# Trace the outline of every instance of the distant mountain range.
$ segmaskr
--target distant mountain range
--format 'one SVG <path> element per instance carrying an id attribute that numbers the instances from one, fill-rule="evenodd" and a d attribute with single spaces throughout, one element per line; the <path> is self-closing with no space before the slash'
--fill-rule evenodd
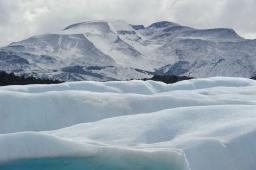
<path id="1" fill-rule="evenodd" d="M 171 75 L 195 77 L 228 76 L 235 77 L 252 77 L 256 76 L 256 40 L 250 40 L 240 37 L 234 30 L 222 28 L 212 29 L 197 29 L 165 21 L 154 23 L 148 26 L 140 25 L 132 25 L 122 21 L 90 21 L 71 25 L 56 33 L 33 36 L 23 41 L 12 43 L 5 47 L 0 48 L 0 70 L 17 74 L 64 81 L 89 80 L 103 81 L 112 80 L 123 80 L 148 78 L 154 75 Z"/>

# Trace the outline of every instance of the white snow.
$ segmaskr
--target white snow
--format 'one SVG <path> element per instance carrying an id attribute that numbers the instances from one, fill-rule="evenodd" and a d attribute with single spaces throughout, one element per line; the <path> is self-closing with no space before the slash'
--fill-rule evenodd
<path id="1" fill-rule="evenodd" d="M 208 29 L 197 29 L 169 22 L 158 22 L 138 30 L 128 23 L 121 20 L 97 20 L 95 21 L 88 21 L 71 25 L 62 30 L 52 33 L 34 36 L 22 41 L 13 43 L 6 47 L 0 48 L 0 51 L 3 56 L 0 61 L 1 70 L 18 74 L 32 75 L 41 78 L 56 79 L 64 81 L 95 80 L 94 81 L 126 80 L 142 78 L 147 78 L 148 74 L 141 73 L 138 69 L 158 74 L 178 75 L 201 78 L 215 76 L 242 77 L 250 78 L 255 76 L 256 70 L 255 50 L 256 41 L 241 38 L 234 30 L 222 28 Z M 66 69 L 75 66 L 85 68 L 83 69 Z M 101 68 L 94 70 L 89 68 L 91 66 L 96 67 L 100 66 Z M 112 66 L 111 70 L 102 68 Z M 16 54 L 11 56 L 8 54 Z"/>
<path id="2" fill-rule="evenodd" d="M 107 21 L 101 20 L 97 20 L 93 21 L 88 21 L 72 25 L 67 27 L 64 31 L 72 33 L 79 33 L 77 34 L 86 33 L 102 35 L 109 33 L 116 33 L 119 31 L 134 31 L 134 29 L 129 24 L 122 20 L 111 20 Z"/>
<path id="3" fill-rule="evenodd" d="M 75 157 L 84 158 L 85 163 L 101 165 L 106 169 L 109 167 L 126 170 L 130 169 L 137 170 L 141 169 L 168 170 L 254 170 L 256 166 L 256 81 L 242 78 L 224 78 L 217 77 L 213 78 L 189 80 L 170 85 L 151 81 L 107 82 L 103 83 L 97 82 L 74 82 L 55 85 L 37 85 L 0 87 L 0 168 L 11 162 L 19 160 L 41 158 Z"/>

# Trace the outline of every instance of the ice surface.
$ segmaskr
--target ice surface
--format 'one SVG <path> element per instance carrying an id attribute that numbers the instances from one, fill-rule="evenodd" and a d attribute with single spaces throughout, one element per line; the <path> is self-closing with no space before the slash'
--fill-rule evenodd
<path id="1" fill-rule="evenodd" d="M 95 82 L 74 82 L 55 85 L 36 85 L 0 87 L 0 169 L 9 170 L 13 169 L 28 170 L 30 166 L 37 170 L 41 170 L 45 167 L 61 169 L 95 169 L 110 170 L 114 169 L 135 170 L 147 169 L 160 170 L 254 170 L 256 166 L 256 82 L 248 79 L 228 78 L 213 78 L 189 80 L 170 85 L 153 81 L 107 82 L 103 83 Z"/>

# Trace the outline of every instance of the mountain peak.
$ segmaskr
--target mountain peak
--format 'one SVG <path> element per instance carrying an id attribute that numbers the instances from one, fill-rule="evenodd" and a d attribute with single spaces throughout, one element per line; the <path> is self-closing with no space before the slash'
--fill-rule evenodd
<path id="1" fill-rule="evenodd" d="M 133 29 L 131 25 L 126 22 L 122 20 L 95 20 L 91 21 L 87 21 L 74 24 L 71 25 L 66 27 L 63 31 L 75 33 L 84 33 L 101 34 L 105 34 L 113 32 L 115 33 L 119 31 L 133 31 Z"/>
<path id="2" fill-rule="evenodd" d="M 136 30 L 140 30 L 145 29 L 145 26 L 143 25 L 131 25 L 132 28 Z"/>
<path id="3" fill-rule="evenodd" d="M 73 24 L 72 24 L 64 28 L 63 30 L 67 30 L 78 27 L 90 24 L 101 23 L 107 23 L 107 21 L 101 20 L 90 20 L 88 21 L 81 22 Z"/>
<path id="4" fill-rule="evenodd" d="M 160 22 L 156 22 L 152 24 L 149 26 L 147 27 L 151 28 L 153 27 L 156 28 L 163 28 L 171 26 L 177 26 L 178 24 L 172 22 L 166 21 L 158 21 Z"/>

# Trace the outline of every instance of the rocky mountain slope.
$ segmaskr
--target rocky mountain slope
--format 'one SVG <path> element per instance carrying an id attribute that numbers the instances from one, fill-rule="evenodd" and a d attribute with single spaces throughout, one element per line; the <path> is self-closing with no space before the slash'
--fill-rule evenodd
<path id="1" fill-rule="evenodd" d="M 180 25 L 175 23 L 165 21 L 154 23 L 148 26 L 138 25 L 132 25 L 122 21 L 90 21 L 71 25 L 56 33 L 47 34 L 34 36 L 22 41 L 12 43 L 7 46 L 0 49 L 0 70 L 14 73 L 22 75 L 28 75 L 43 78 L 56 79 L 64 81 L 83 80 L 94 80 L 98 81 L 135 79 L 148 78 L 155 74 L 160 75 L 172 75 L 196 77 L 224 76 L 239 77 L 252 77 L 256 75 L 256 40 L 248 40 L 241 37 L 233 30 L 223 28 L 202 30 Z"/>

